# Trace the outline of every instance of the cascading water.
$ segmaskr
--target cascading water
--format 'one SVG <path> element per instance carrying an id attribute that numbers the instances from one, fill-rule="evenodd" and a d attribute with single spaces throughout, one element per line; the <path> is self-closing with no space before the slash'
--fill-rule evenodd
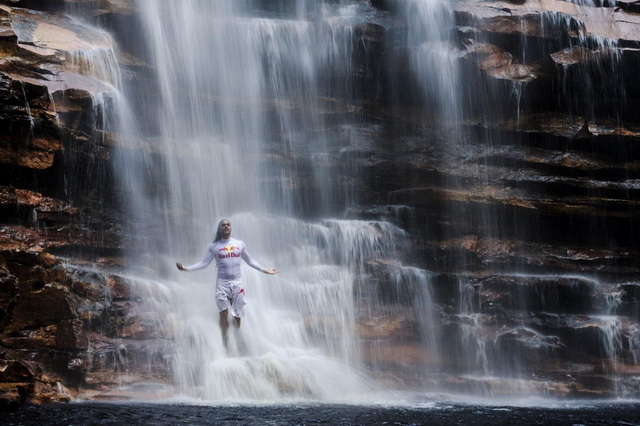
<path id="1" fill-rule="evenodd" d="M 154 339 L 163 345 L 161 363 L 169 367 L 176 393 L 205 400 L 274 401 L 293 399 L 366 401 L 376 391 L 409 387 L 423 392 L 446 387 L 440 375 L 454 373 L 463 384 L 452 388 L 484 395 L 546 393 L 552 386 L 528 367 L 564 350 L 558 335 L 571 326 L 595 333 L 612 380 L 624 357 L 637 365 L 639 328 L 617 316 L 616 294 L 606 292 L 607 284 L 588 275 L 530 272 L 531 265 L 516 262 L 481 271 L 466 271 L 465 259 L 453 258 L 450 277 L 402 264 L 411 249 L 407 233 L 389 221 L 345 220 L 357 190 L 331 176 L 335 163 L 356 158 L 360 142 L 351 132 L 367 135 L 379 130 L 352 115 L 355 105 L 342 105 L 336 99 L 353 101 L 353 39 L 365 2 L 296 2 L 294 6 L 228 1 L 169 1 L 137 0 L 145 54 L 153 73 L 152 84 L 127 89 L 139 115 L 120 111 L 122 136 L 139 149 L 118 152 L 119 176 L 127 192 L 132 231 L 144 245 L 145 255 L 133 260 L 124 277 L 143 301 L 137 312 L 155 330 Z M 465 39 L 457 48 L 452 37 L 453 15 L 442 2 L 411 0 L 398 6 L 406 24 L 406 37 L 393 41 L 406 50 L 411 79 L 419 90 L 391 102 L 411 101 L 427 107 L 421 121 L 457 137 L 471 121 L 489 123 L 502 113 L 519 124 L 527 102 L 527 85 L 535 76 L 527 61 L 528 54 L 499 56 L 512 67 L 493 87 L 465 87 L 458 66 L 465 49 L 480 49 L 485 41 Z M 213 237 L 215 224 L 225 216 L 232 221 L 235 237 L 243 240 L 259 263 L 282 270 L 279 276 L 267 277 L 247 268 L 244 273 L 249 304 L 241 330 L 231 334 L 228 349 L 222 344 L 214 298 L 214 267 L 191 274 L 178 273 L 174 262 L 197 262 Z M 528 226 L 508 228 L 509 220 L 483 208 L 475 219 L 487 239 L 513 238 L 522 247 Z M 479 182 L 475 189 L 492 186 L 488 160 L 462 179 L 453 171 L 442 179 L 448 191 L 461 193 L 468 190 L 467 181 Z M 414 217 L 411 208 L 400 204 L 380 207 L 382 217 L 420 231 L 427 227 Z M 479 237 L 470 238 L 451 225 L 443 239 L 470 246 L 486 243 Z M 532 315 L 517 314 L 500 324 L 492 315 L 496 293 L 508 313 L 532 310 Z M 488 94 L 508 78 L 512 99 L 496 105 Z M 540 26 L 571 27 L 575 22 L 544 15 Z M 578 34 L 579 48 L 615 47 Z M 578 308 L 565 316 L 558 292 L 575 299 Z M 578 107 L 568 100 L 568 114 L 594 114 L 590 104 Z M 482 141 L 494 155 L 502 142 L 486 132 Z M 541 317 L 557 317 L 557 329 L 538 327 Z M 445 295 L 434 292 L 435 280 L 449 280 Z M 459 219 L 464 214 L 452 203 L 444 214 Z M 401 96 L 406 81 L 386 81 Z M 453 151 L 481 149 L 452 143 L 445 149 Z M 613 301 L 604 308 L 597 303 L 603 293 Z M 561 89 L 570 98 L 583 96 L 567 88 Z M 144 100 L 153 87 L 155 105 Z M 361 163 L 342 163 L 341 167 L 358 169 Z M 590 69 L 585 78 L 604 71 Z M 391 332 L 378 323 L 383 316 Z M 456 299 L 448 308 L 441 300 Z M 464 103 L 480 97 L 478 104 Z"/>
<path id="2" fill-rule="evenodd" d="M 141 23 L 157 82 L 159 103 L 145 113 L 160 122 L 154 142 L 162 158 L 149 157 L 121 158 L 122 174 L 137 183 L 153 175 L 152 191 L 125 182 L 130 194 L 129 208 L 139 236 L 148 242 L 147 253 L 162 257 L 161 273 L 144 267 L 132 267 L 128 279 L 142 296 L 170 350 L 169 363 L 178 394 L 209 400 L 274 400 L 304 398 L 331 401 L 363 400 L 373 389 L 381 389 L 366 375 L 355 321 L 360 311 L 374 311 L 372 304 L 355 299 L 354 287 L 371 259 L 393 255 L 404 239 L 402 231 L 389 223 L 338 220 L 330 215 L 340 213 L 349 195 L 322 184 L 331 142 L 322 130 L 328 125 L 323 115 L 323 102 L 337 93 L 348 99 L 351 86 L 343 78 L 351 65 L 351 22 L 358 13 L 359 5 L 314 6 L 301 4 L 289 11 L 258 17 L 237 2 L 170 1 L 157 8 L 157 2 L 140 0 Z M 213 237 L 215 224 L 221 217 L 230 217 L 236 237 L 245 240 L 253 257 L 266 266 L 276 266 L 282 273 L 269 278 L 245 269 L 248 313 L 237 333 L 231 333 L 226 350 L 217 323 L 214 293 L 214 268 L 192 274 L 181 274 L 171 266 L 177 261 L 196 262 Z M 302 205 L 287 187 L 298 185 L 300 165 L 275 162 L 269 169 L 261 165 L 269 144 L 283 144 L 291 159 L 309 151 L 316 164 L 306 176 L 317 191 Z M 425 285 L 424 273 L 400 267 L 396 272 L 399 287 L 409 275 L 417 288 Z M 313 223 L 293 218 L 298 209 L 313 211 Z M 312 10 L 315 20 L 299 19 L 297 12 Z M 430 300 L 419 297 L 416 303 L 428 304 Z"/>

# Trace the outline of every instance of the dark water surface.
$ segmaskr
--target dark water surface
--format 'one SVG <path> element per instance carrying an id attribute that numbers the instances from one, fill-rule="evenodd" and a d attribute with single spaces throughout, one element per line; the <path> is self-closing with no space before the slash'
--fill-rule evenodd
<path id="1" fill-rule="evenodd" d="M 520 424 L 543 425 L 640 425 L 640 402 L 616 403 L 578 403 L 555 408 L 537 407 L 488 406 L 436 403 L 420 407 L 329 405 L 316 404 L 312 405 L 212 406 L 176 404 L 122 403 L 75 403 L 25 407 L 15 413 L 0 413 L 0 425 L 84 425 L 123 424 L 175 425 L 179 424 L 198 425 L 212 424 L 231 425 L 509 425 Z"/>

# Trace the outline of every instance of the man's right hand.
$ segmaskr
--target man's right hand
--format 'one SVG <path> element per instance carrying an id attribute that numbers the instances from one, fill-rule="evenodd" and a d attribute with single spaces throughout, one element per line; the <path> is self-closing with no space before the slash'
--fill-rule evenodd
<path id="1" fill-rule="evenodd" d="M 178 262 L 177 264 L 176 262 L 177 269 L 181 271 L 186 271 L 186 269 L 183 264 Z"/>

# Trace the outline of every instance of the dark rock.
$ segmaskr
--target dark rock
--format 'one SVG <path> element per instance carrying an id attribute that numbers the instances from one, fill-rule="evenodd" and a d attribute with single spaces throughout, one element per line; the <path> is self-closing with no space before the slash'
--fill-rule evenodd
<path id="1" fill-rule="evenodd" d="M 593 60 L 596 55 L 595 53 L 585 48 L 577 46 L 573 46 L 573 47 L 565 49 L 561 51 L 550 54 L 553 61 L 559 65 L 567 66 L 588 61 Z"/>
<path id="2" fill-rule="evenodd" d="M 31 382 L 42 370 L 42 366 L 32 362 L 17 360 L 0 360 L 0 382 Z"/>
<path id="3" fill-rule="evenodd" d="M 14 308 L 11 313 L 11 319 L 5 328 L 5 333 L 11 333 L 30 328 L 49 325 L 57 323 L 63 320 L 70 320 L 75 318 L 74 311 L 66 290 L 58 285 L 54 284 L 49 284 L 39 290 L 22 294 L 19 297 Z"/>
<path id="4" fill-rule="evenodd" d="M 25 403 L 28 392 L 28 384 L 22 383 L 0 383 L 0 412 L 13 411 L 17 410 Z"/>
<path id="5" fill-rule="evenodd" d="M 392 0 L 371 0 L 371 4 L 375 7 L 383 10 L 387 10 L 392 11 L 396 9 L 397 9 L 397 5 L 395 5 L 396 1 Z"/>
<path id="6" fill-rule="evenodd" d="M 617 7 L 621 9 L 630 13 L 640 13 L 640 2 L 636 1 L 616 1 L 615 3 Z"/>
<path id="7" fill-rule="evenodd" d="M 125 300 L 133 298 L 132 291 L 132 285 L 129 281 L 122 277 L 113 275 L 106 278 L 106 285 L 111 293 L 111 297 L 115 300 Z"/>
<path id="8" fill-rule="evenodd" d="M 507 309 L 567 313 L 585 313 L 592 312 L 594 308 L 594 297 L 596 284 L 593 280 L 576 278 L 554 278 L 518 276 L 492 276 L 474 282 L 479 288 L 481 305 L 499 305 Z"/>
<path id="9" fill-rule="evenodd" d="M 405 342 L 414 342 L 420 340 L 420 335 L 419 322 L 405 307 L 397 305 L 391 305 L 373 315 L 361 315 L 358 321 L 358 333 L 360 337 L 366 340 L 375 340 L 380 341 L 385 340 L 387 345 L 390 341 Z"/>
<path id="10" fill-rule="evenodd" d="M 503 354 L 502 359 L 505 364 L 509 363 L 512 365 L 504 365 L 500 368 L 515 371 L 522 370 L 525 364 L 529 370 L 542 371 L 546 370 L 543 363 L 560 355 L 562 350 L 564 350 L 564 345 L 559 337 L 551 335 L 542 335 L 534 330 L 523 327 L 518 327 L 498 334 L 494 343 L 495 349 L 498 353 Z"/>

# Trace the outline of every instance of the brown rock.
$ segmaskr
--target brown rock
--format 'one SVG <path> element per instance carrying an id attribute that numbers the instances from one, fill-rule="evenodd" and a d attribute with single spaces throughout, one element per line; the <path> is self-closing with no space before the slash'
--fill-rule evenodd
<path id="1" fill-rule="evenodd" d="M 0 163 L 14 165 L 34 169 L 46 169 L 52 166 L 55 154 L 54 152 L 32 151 L 21 149 L 16 150 L 14 149 L 0 146 Z"/>
<path id="2" fill-rule="evenodd" d="M 66 291 L 61 287 L 55 284 L 49 284 L 40 290 L 19 295 L 16 306 L 11 315 L 11 319 L 4 332 L 11 333 L 31 327 L 50 325 L 66 319 L 74 319 L 74 310 L 68 298 Z"/>
<path id="3" fill-rule="evenodd" d="M 551 54 L 551 57 L 555 63 L 566 66 L 588 61 L 593 59 L 595 57 L 595 53 L 585 48 L 577 46 L 573 46 L 573 47 L 562 50 Z"/>
<path id="4" fill-rule="evenodd" d="M 119 375 L 116 371 L 102 370 L 101 371 L 89 372 L 86 374 L 85 381 L 86 385 L 95 388 L 101 388 L 101 387 L 105 389 L 109 386 L 115 385 L 119 383 Z"/>
<path id="5" fill-rule="evenodd" d="M 502 34 L 519 34 L 529 37 L 549 37 L 564 31 L 574 36 L 583 35 L 599 36 L 612 40 L 617 40 L 629 42 L 640 42 L 640 16 L 629 13 L 612 13 L 610 8 L 595 8 L 585 4 L 539 0 L 528 0 L 520 4 L 511 3 L 506 8 L 502 2 L 459 2 L 455 4 L 454 8 L 458 14 L 458 19 L 465 24 L 478 23 L 477 27 L 483 31 Z M 545 22 L 543 14 L 564 18 Z"/>
<path id="6" fill-rule="evenodd" d="M 6 269 L 0 267 L 0 312 L 7 309 L 10 303 L 14 301 L 19 291 L 19 287 L 18 285 L 17 278 L 9 273 Z M 2 320 L 2 316 L 0 316 L 0 330 L 3 322 Z"/>
<path id="7" fill-rule="evenodd" d="M 8 132 L 0 133 L 0 163 L 42 170 L 52 166 L 55 154 L 61 151 L 62 147 L 55 129 L 55 114 L 46 87 L 34 83 L 17 81 L 11 78 L 8 74 L 0 73 L 0 96 L 3 100 L 3 104 L 0 108 L 0 128 L 8 128 Z"/>
<path id="8" fill-rule="evenodd" d="M 38 405 L 45 403 L 62 402 L 70 402 L 73 398 L 68 389 L 59 382 L 50 383 L 38 381 L 34 381 L 33 390 L 27 401 L 31 404 Z"/>
<path id="9" fill-rule="evenodd" d="M 56 257 L 52 254 L 48 253 L 40 253 L 38 257 L 39 260 L 45 265 L 50 267 L 55 265 L 58 261 Z"/>
<path id="10" fill-rule="evenodd" d="M 41 372 L 41 365 L 24 361 L 16 360 L 0 360 L 0 382 L 31 382 L 35 376 Z"/>
<path id="11" fill-rule="evenodd" d="M 47 375 L 43 373 L 43 366 L 38 363 L 25 361 L 13 360 L 8 361 L 0 360 L 0 412 L 4 409 L 8 410 L 17 409 L 26 401 L 33 404 L 38 404 L 46 402 L 69 402 L 72 398 L 71 393 L 59 382 L 51 380 Z"/>
<path id="12" fill-rule="evenodd" d="M 89 342 L 86 332 L 81 327 L 80 322 L 76 321 L 65 320 L 59 323 L 56 332 L 55 339 L 55 345 L 57 349 L 64 350 L 80 350 L 88 348 Z"/>
<path id="13" fill-rule="evenodd" d="M 113 300 L 127 300 L 131 298 L 132 294 L 130 285 L 125 278 L 120 276 L 112 275 L 106 279 L 106 287 L 110 290 Z"/>
<path id="14" fill-rule="evenodd" d="M 519 64 L 511 64 L 506 66 L 493 69 L 489 73 L 492 77 L 502 79 L 515 81 L 520 82 L 529 82 L 535 79 L 536 75 L 534 71 L 531 67 L 525 65 Z"/>
<path id="15" fill-rule="evenodd" d="M 103 299 L 105 294 L 104 293 L 104 288 L 99 284 L 94 282 L 81 280 L 74 278 L 70 278 L 71 283 L 71 287 L 74 293 L 84 298 L 91 300 L 95 302 Z"/>
<path id="16" fill-rule="evenodd" d="M 474 42 L 470 41 L 466 46 L 468 53 L 464 56 L 475 62 L 479 68 L 485 72 L 491 78 L 510 80 L 521 82 L 530 82 L 536 78 L 536 71 L 530 66 L 516 63 L 510 53 L 505 51 L 494 45 Z"/>
<path id="17" fill-rule="evenodd" d="M 119 336 L 126 339 L 148 339 L 151 333 L 147 328 L 143 326 L 138 322 L 133 322 L 135 323 L 128 324 L 122 327 L 120 331 Z"/>
<path id="18" fill-rule="evenodd" d="M 93 332 L 88 335 L 91 347 L 95 350 L 113 350 L 116 346 L 116 342 L 112 339 L 108 337 L 95 332 Z"/>
<path id="19" fill-rule="evenodd" d="M 25 402 L 28 392 L 29 384 L 25 383 L 0 383 L 0 412 L 7 411 L 14 411 L 19 409 Z"/>
<path id="20" fill-rule="evenodd" d="M 34 350 L 47 348 L 52 349 L 56 349 L 56 335 L 58 331 L 58 325 L 48 325 L 50 326 L 43 327 L 33 330 L 23 330 L 13 333 L 8 336 L 0 336 L 0 341 L 4 346 L 19 349 L 29 349 Z"/>
<path id="21" fill-rule="evenodd" d="M 367 362 L 378 362 L 407 365 L 424 365 L 428 363 L 429 355 L 425 347 L 421 345 L 382 345 L 368 344 L 363 347 L 362 353 L 363 359 Z"/>
<path id="22" fill-rule="evenodd" d="M 10 252 L 12 257 L 18 252 L 23 251 L 41 251 L 42 247 L 38 244 L 41 240 L 37 231 L 21 226 L 0 226 L 0 251 Z"/>
<path id="23" fill-rule="evenodd" d="M 361 317 L 358 321 L 357 329 L 359 336 L 365 339 L 401 339 L 414 340 L 419 339 L 419 334 L 418 325 L 415 318 L 409 318 L 404 312 L 407 308 L 398 307 L 397 313 L 385 309 L 380 311 L 387 311 L 386 313 L 382 312 L 377 316 Z"/>

